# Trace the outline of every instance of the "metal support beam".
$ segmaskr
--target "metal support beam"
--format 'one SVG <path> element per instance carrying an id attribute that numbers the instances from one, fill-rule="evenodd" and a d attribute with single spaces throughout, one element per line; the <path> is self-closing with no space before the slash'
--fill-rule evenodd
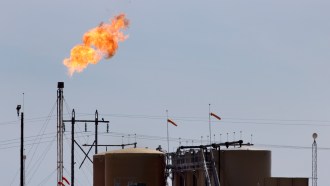
<path id="1" fill-rule="evenodd" d="M 83 164 L 86 158 L 88 158 L 93 164 L 93 162 L 89 157 L 88 155 L 92 148 L 92 145 L 90 148 L 88 152 L 87 153 L 87 154 L 84 152 L 82 148 L 78 145 L 85 154 L 85 157 L 82 162 L 80 166 L 79 167 L 80 169 Z M 94 140 L 94 142 L 93 145 L 95 142 Z"/>
<path id="2" fill-rule="evenodd" d="M 100 145 L 98 144 L 97 146 L 99 147 L 103 146 L 101 147 L 122 147 L 122 148 L 126 146 L 134 146 L 135 149 L 137 144 L 136 142 L 134 143 L 123 144 L 113 145 Z M 89 147 L 96 146 L 96 145 L 94 145 L 94 142 L 92 145 L 86 144 L 82 145 L 85 146 Z"/>

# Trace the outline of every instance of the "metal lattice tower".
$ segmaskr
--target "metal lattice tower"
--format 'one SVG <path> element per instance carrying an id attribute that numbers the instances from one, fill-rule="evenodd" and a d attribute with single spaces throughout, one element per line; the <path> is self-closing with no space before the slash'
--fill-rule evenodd
<path id="1" fill-rule="evenodd" d="M 57 99 L 57 185 L 60 186 L 63 178 L 63 134 L 64 130 L 63 125 L 63 94 L 64 82 L 58 82 Z"/>
<path id="2" fill-rule="evenodd" d="M 312 186 L 317 186 L 317 142 L 316 144 L 317 133 L 313 133 L 313 134 L 312 138 L 313 136 L 314 141 L 312 145 Z"/>

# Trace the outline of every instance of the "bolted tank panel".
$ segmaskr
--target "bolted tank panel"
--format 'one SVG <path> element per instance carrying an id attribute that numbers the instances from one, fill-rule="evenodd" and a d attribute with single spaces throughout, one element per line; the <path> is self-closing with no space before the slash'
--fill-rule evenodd
<path id="1" fill-rule="evenodd" d="M 154 150 L 145 149 L 141 148 L 129 148 L 131 149 L 126 149 L 107 152 L 105 155 L 105 186 L 165 186 L 165 157 L 164 153 Z"/>
<path id="2" fill-rule="evenodd" d="M 220 155 L 220 171 L 221 175 L 220 177 L 222 183 L 227 186 L 243 186 L 241 185 L 248 186 L 253 186 L 257 185 L 265 178 L 269 178 L 271 175 L 271 152 L 266 150 L 235 149 L 233 150 L 221 150 Z"/>
<path id="3" fill-rule="evenodd" d="M 280 177 L 274 177 L 270 178 L 265 178 L 261 184 L 259 185 L 262 186 L 308 186 L 308 185 L 309 178 L 298 178 Z"/>
<path id="4" fill-rule="evenodd" d="M 93 156 L 93 186 L 105 186 L 105 154 L 103 153 L 99 154 L 97 154 Z"/>

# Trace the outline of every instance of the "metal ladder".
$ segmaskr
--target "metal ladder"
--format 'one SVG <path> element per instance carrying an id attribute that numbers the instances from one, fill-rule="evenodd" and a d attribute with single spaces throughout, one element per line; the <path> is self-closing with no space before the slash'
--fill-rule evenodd
<path id="1" fill-rule="evenodd" d="M 204 153 L 202 149 L 201 151 L 203 160 L 203 164 L 206 178 L 208 185 L 206 186 L 211 186 L 211 182 L 210 177 L 208 172 L 207 163 L 205 159 Z"/>
<path id="2" fill-rule="evenodd" d="M 210 149 L 211 159 L 211 164 L 213 171 L 212 170 L 214 180 L 215 186 L 220 186 L 220 182 L 217 171 L 216 167 L 213 153 L 212 149 Z M 220 167 L 219 168 L 220 170 Z"/>
<path id="3" fill-rule="evenodd" d="M 216 186 L 220 186 L 220 183 L 215 164 L 214 156 L 212 151 L 210 148 L 210 155 L 211 159 L 210 164 L 212 173 L 214 180 L 214 185 Z M 207 164 L 203 150 L 201 150 L 203 161 L 204 170 L 206 178 L 208 185 L 208 186 L 212 186 L 211 183 L 210 175 L 209 175 L 208 171 Z"/>

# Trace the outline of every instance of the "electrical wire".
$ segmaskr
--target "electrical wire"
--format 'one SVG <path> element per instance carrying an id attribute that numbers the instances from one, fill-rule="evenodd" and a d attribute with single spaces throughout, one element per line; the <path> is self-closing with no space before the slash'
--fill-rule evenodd
<path id="1" fill-rule="evenodd" d="M 64 104 L 65 102 L 66 109 L 68 113 L 69 116 L 70 114 L 72 116 L 72 112 L 71 114 L 68 112 L 71 110 L 72 110 L 66 101 L 65 97 L 64 100 Z M 82 131 L 79 125 L 74 125 L 78 127 L 78 131 Z M 78 116 L 87 115 L 85 114 L 81 114 Z M 86 138 L 84 135 L 83 137 L 86 142 Z"/>
<path id="2" fill-rule="evenodd" d="M 17 177 L 19 172 L 20 172 L 20 169 L 18 169 L 15 174 L 15 175 L 10 183 L 10 186 L 12 186 L 15 181 L 17 180 L 16 177 Z"/>
<path id="3" fill-rule="evenodd" d="M 9 149 L 17 147 L 20 147 L 20 145 L 16 145 L 4 147 L 3 146 L 2 148 L 0 144 L 0 151 L 2 149 Z M 34 143 L 29 143 L 23 144 L 26 146 L 32 146 L 39 143 L 35 142 L 32 142 Z M 90 135 L 91 134 L 86 134 L 84 135 L 78 136 L 75 138 L 80 138 L 85 137 Z M 49 140 L 47 141 L 40 141 L 40 144 L 51 142 L 53 140 Z M 43 139 L 47 139 L 51 137 L 43 137 L 45 138 L 40 138 Z M 74 133 L 77 134 L 84 133 L 82 132 L 76 132 L 78 133 Z M 21 143 L 19 142 L 14 142 L 16 143 L 12 143 L 12 144 Z"/>
<path id="4" fill-rule="evenodd" d="M 42 186 L 46 185 L 46 184 L 53 175 L 57 170 L 56 168 L 55 170 L 54 170 L 47 176 L 42 180 L 41 181 L 37 186 Z"/>
<path id="5" fill-rule="evenodd" d="M 56 120 L 57 115 L 53 115 L 49 116 L 49 115 L 47 116 L 31 118 L 26 118 L 25 116 L 24 121 L 24 123 L 28 123 L 37 124 L 37 122 L 42 122 L 49 118 L 51 119 L 49 120 Z M 17 125 L 17 123 L 21 120 L 13 120 L 9 121 L 4 121 L 0 122 L 0 126 L 13 125 Z M 86 114 L 78 114 L 78 113 L 75 115 L 80 116 L 86 116 Z M 69 114 L 62 114 L 65 116 L 71 116 L 70 112 Z M 88 115 L 90 115 L 89 113 Z"/>
<path id="6" fill-rule="evenodd" d="M 56 133 L 57 132 L 51 132 L 49 133 L 45 133 L 41 135 L 24 136 L 24 141 L 28 141 L 29 140 L 25 140 L 31 138 L 36 138 L 41 136 L 45 136 Z M 7 143 L 5 142 L 15 141 L 12 143 L 20 143 L 20 139 L 22 138 L 12 138 L 14 139 L 9 139 L 0 141 L 0 146 L 1 145 L 2 145 L 1 143 Z M 16 141 L 18 142 L 15 142 Z"/>
<path id="7" fill-rule="evenodd" d="M 36 143 L 37 145 L 36 149 L 37 149 L 37 148 L 39 144 L 40 143 L 37 143 L 33 142 L 32 144 L 32 148 L 29 150 L 27 154 L 29 154 L 33 148 Z M 37 150 L 35 150 L 32 156 L 32 159 L 33 159 L 34 156 L 36 151 Z M 14 180 L 15 180 L 18 174 L 16 174 L 14 178 Z M 31 161 L 32 163 L 32 160 L 31 160 L 28 164 L 27 168 L 30 164 Z M 42 131 L 42 127 L 41 130 L 40 129 L 39 134 L 38 134 L 39 136 L 41 131 Z M 49 115 L 51 115 L 52 111 L 51 111 Z M 54 108 L 54 105 L 53 108 L 51 110 L 55 109 Z M 47 119 L 46 122 L 47 124 Z"/>
<path id="8" fill-rule="evenodd" d="M 255 144 L 253 145 L 261 147 L 274 148 L 278 148 L 293 149 L 311 150 L 312 149 L 311 145 L 310 147 L 306 146 L 300 146 L 286 145 L 282 145 L 266 144 Z M 330 148 L 328 147 L 319 147 L 316 149 L 321 150 L 330 150 Z"/>
<path id="9" fill-rule="evenodd" d="M 255 144 L 256 147 L 278 148 L 292 149 L 296 150 L 309 150 L 312 148 L 310 147 L 304 146 L 284 145 L 264 144 Z M 138 134 L 136 137 L 138 139 L 153 140 L 162 141 L 166 141 L 166 137 L 161 136 L 143 135 Z M 109 133 L 103 132 L 98 135 L 103 136 L 119 137 L 131 135 L 132 134 L 117 132 L 111 132 Z M 182 138 L 181 141 L 199 141 L 199 139 L 194 139 Z M 326 151 L 330 150 L 330 148 L 328 147 L 318 147 L 319 150 L 326 150 Z M 174 141 L 177 142 L 181 140 L 178 138 L 171 138 L 170 141 Z M 71 140 L 66 137 L 65 143 L 66 142 L 67 143 Z M 84 171 L 83 174 L 84 174 L 86 179 L 88 177 Z M 78 155 L 77 158 L 81 159 L 80 155 L 79 157 Z M 90 182 L 90 180 L 87 180 L 87 182 Z M 52 140 L 53 142 L 56 140 Z M 86 136 L 90 134 L 85 135 Z M 69 147 L 69 145 L 66 146 Z M 12 184 L 13 183 L 9 184 L 12 185 Z M 51 141 L 46 141 L 49 142 Z"/>
<path id="10" fill-rule="evenodd" d="M 30 183 L 30 182 L 33 178 L 37 171 L 40 170 L 39 168 L 42 163 L 44 160 L 46 156 L 50 150 L 55 141 L 56 136 L 54 136 L 54 138 L 47 147 L 47 149 L 46 147 L 44 151 L 40 156 L 40 157 L 37 162 L 37 163 L 33 165 L 29 172 L 32 172 L 32 177 L 31 175 L 28 182 L 27 183 L 27 184 Z M 34 168 L 34 172 L 31 171 L 33 171 Z M 27 176 L 28 178 L 28 175 Z"/>
<path id="11" fill-rule="evenodd" d="M 330 127 L 330 121 L 324 120 L 296 120 L 274 119 L 254 119 L 234 118 L 230 118 L 222 117 L 222 121 L 211 121 L 214 122 L 220 122 L 223 124 L 238 124 L 259 125 L 269 125 L 288 126 L 315 126 Z M 140 119 L 161 120 L 166 120 L 166 116 L 144 115 L 119 114 L 102 114 L 102 116 L 116 117 L 119 118 Z M 196 122 L 208 122 L 207 118 L 203 117 L 195 117 L 191 116 L 183 117 L 177 117 L 173 116 L 172 118 L 175 120 L 179 121 Z M 313 123 L 289 123 L 291 122 L 315 122 Z M 269 122 L 251 122 L 253 121 L 271 121 Z M 86 115 L 90 115 L 92 114 L 83 113 L 79 113 L 82 114 Z M 282 122 L 288 122 L 286 123 L 280 123 Z"/>
<path id="12" fill-rule="evenodd" d="M 49 135 L 52 133 L 48 133 L 47 135 L 43 134 L 44 135 L 35 136 L 35 137 L 31 139 L 25 140 L 23 141 L 26 142 L 35 141 L 35 140 L 40 138 L 40 136 L 43 140 L 44 139 L 52 138 L 53 137 Z M 22 142 L 18 141 L 10 141 L 12 142 L 5 143 L 1 143 L 0 146 L 2 146 L 14 144 L 19 144 Z M 41 137 L 44 136 L 46 137 Z"/>
<path id="13" fill-rule="evenodd" d="M 89 179 L 88 178 L 87 174 L 85 173 L 84 169 L 81 169 L 83 173 L 85 176 L 84 177 L 90 185 L 93 185 L 89 183 L 91 183 Z M 64 136 L 66 140 L 65 141 L 68 145 L 67 146 L 68 149 L 69 147 L 71 144 L 69 144 L 69 141 L 71 141 L 65 134 Z M 77 157 L 81 159 L 79 160 L 82 160 L 80 156 L 78 155 L 80 154 L 75 153 L 75 159 Z M 94 173 L 90 172 L 91 175 L 94 175 L 92 174 Z M 71 149 L 69 149 L 67 150 L 71 151 Z M 75 151 L 76 153 L 76 150 Z"/>
<path id="14" fill-rule="evenodd" d="M 222 121 L 211 121 L 214 122 L 220 122 L 223 124 L 251 125 L 264 125 L 287 126 L 311 126 L 330 127 L 330 120 L 313 120 L 309 119 L 303 120 L 291 119 L 262 119 L 258 118 L 254 119 L 250 118 L 246 118 L 222 117 Z M 147 115 L 143 115 L 121 114 L 101 114 L 105 116 L 120 118 L 137 119 L 160 120 L 165 120 L 167 116 Z M 204 117 L 198 117 L 190 116 L 182 117 L 176 116 L 171 117 L 175 120 L 185 122 L 207 122 L 208 120 Z M 45 117 L 41 117 L 26 119 L 25 120 L 26 123 L 32 123 L 30 122 L 36 123 L 40 121 L 44 121 L 45 118 L 47 119 L 54 120 L 56 119 L 56 115 L 53 115 Z M 0 126 L 17 124 L 17 120 L 12 121 L 0 122 Z M 80 113 L 76 113 L 76 116 L 85 116 L 92 115 L 94 114 Z M 66 107 L 70 110 L 70 108 L 65 100 Z M 68 113 L 64 115 L 70 116 L 72 114 Z M 265 122 L 259 122 L 263 120 Z"/>
<path id="15" fill-rule="evenodd" d="M 284 145 L 264 144 L 253 144 L 256 146 L 274 148 L 281 148 L 300 149 L 309 149 L 312 147 L 302 146 L 296 146 Z M 148 135 L 136 134 L 136 139 L 143 140 L 167 141 L 167 138 L 163 136 L 156 136 Z M 131 136 L 135 134 L 133 134 L 118 132 L 108 132 L 110 133 L 104 132 L 100 132 L 98 136 L 102 136 L 107 137 L 108 136 L 112 137 L 121 138 L 124 136 L 128 137 L 129 134 Z M 172 142 L 180 142 L 189 141 L 200 142 L 201 140 L 202 139 L 190 138 L 177 138 L 171 137 L 169 140 Z M 86 138 L 86 137 L 91 135 L 91 132 L 87 132 L 87 134 L 83 134 L 86 132 L 76 132 L 75 134 L 80 134 L 78 137 L 78 135 L 74 138 L 80 139 L 78 138 Z M 330 150 L 330 147 L 318 147 L 319 150 Z M 1 148 L 0 149 L 5 149 L 10 148 L 19 147 L 19 145 L 15 146 L 13 146 Z M 39 143 L 47 143 L 52 141 L 54 140 L 49 140 L 51 141 L 43 141 Z M 207 142 L 207 140 L 203 140 L 203 144 Z M 47 139 L 50 137 L 46 137 L 42 139 Z M 34 145 L 32 144 L 26 144 L 29 145 Z M 65 140 L 69 140 L 71 139 L 67 139 Z"/>
<path id="16" fill-rule="evenodd" d="M 222 121 L 211 121 L 214 122 L 220 122 L 223 124 L 253 125 L 265 125 L 288 126 L 314 126 L 330 127 L 330 121 L 326 120 L 301 120 L 273 119 L 254 119 L 248 118 L 222 117 Z M 38 135 L 26 137 L 28 142 L 32 141 L 32 143 L 27 143 L 26 146 L 32 146 L 31 151 L 35 145 L 39 145 L 39 144 L 44 143 L 52 142 L 52 140 L 48 141 L 41 141 L 51 137 L 46 136 L 51 133 L 45 133 L 46 126 L 48 125 L 49 121 L 55 119 L 55 115 L 52 115 L 52 111 L 47 117 L 42 117 L 32 118 L 26 119 L 26 122 L 33 122 L 44 121 L 46 118 L 46 121 L 40 130 Z M 166 120 L 166 116 L 146 115 L 117 114 L 102 114 L 102 116 L 107 116 L 112 117 L 134 119 L 163 120 Z M 275 148 L 302 149 L 311 149 L 311 147 L 301 146 L 278 145 L 268 144 L 256 144 L 256 146 Z M 175 120 L 185 122 L 207 122 L 206 117 L 195 117 L 189 116 L 187 117 L 171 117 Z M 15 144 L 18 139 L 1 140 L 0 143 L 0 149 L 6 149 L 11 148 L 18 147 L 20 146 L 9 146 Z M 142 140 L 148 140 L 167 141 L 166 137 L 159 136 L 143 135 L 139 135 L 135 138 Z M 130 136 L 131 134 L 115 132 L 108 133 L 100 133 L 100 136 L 108 136 L 115 137 Z M 197 142 L 201 141 L 200 139 L 176 138 L 170 138 L 170 141 L 174 142 L 187 141 L 193 141 Z M 0 126 L 10 125 L 13 124 L 17 124 L 17 120 L 14 121 L 0 122 Z M 83 138 L 86 142 L 89 135 L 82 135 L 75 137 L 78 139 Z M 85 116 L 92 115 L 94 114 L 78 113 L 77 112 L 77 116 Z M 330 148 L 326 147 L 319 147 L 318 150 L 330 150 Z M 67 110 L 71 110 L 68 104 L 64 99 Z M 81 130 L 78 125 L 80 131 L 76 134 L 82 134 Z M 32 160 L 36 151 L 36 149 L 32 155 Z M 70 116 L 69 111 L 66 115 Z M 1 147 L 1 146 L 10 145 L 5 147 Z"/>
<path id="17" fill-rule="evenodd" d="M 42 139 L 41 137 L 40 138 L 36 138 L 34 141 L 32 146 L 28 152 L 27 155 L 29 155 L 31 151 L 33 151 L 32 156 L 30 157 L 32 157 L 27 166 L 28 168 L 30 165 L 32 161 L 33 163 L 34 158 L 40 143 Z M 40 130 L 38 134 L 40 136 L 43 136 L 44 132 L 45 134 L 45 130 L 46 130 L 50 120 L 50 117 L 48 117 L 43 125 Z M 55 102 L 49 114 L 49 116 L 51 116 L 55 109 L 56 103 L 57 102 Z M 36 144 L 36 147 L 33 145 Z M 34 152 L 33 150 L 34 148 Z M 37 141 L 39 142 L 36 142 Z"/>

